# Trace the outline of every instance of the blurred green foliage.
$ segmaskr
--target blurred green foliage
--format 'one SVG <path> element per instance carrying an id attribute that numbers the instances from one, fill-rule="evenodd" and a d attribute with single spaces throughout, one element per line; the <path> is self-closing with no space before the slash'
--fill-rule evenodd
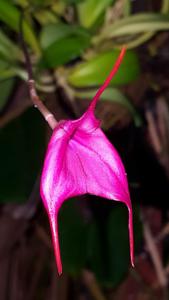
<path id="1" fill-rule="evenodd" d="M 73 277 L 79 275 L 81 270 L 87 265 L 89 266 L 102 286 L 107 287 L 116 287 L 126 275 L 128 271 L 128 267 L 130 263 L 129 250 L 128 229 L 126 225 L 128 222 L 128 213 L 126 207 L 122 204 L 116 203 L 112 203 L 112 209 L 107 219 L 104 220 L 94 219 L 86 223 L 80 212 L 80 207 L 78 204 L 79 199 L 71 199 L 64 203 L 64 204 L 59 215 L 59 232 L 61 247 L 61 252 L 64 270 L 71 274 Z M 136 252 L 140 247 L 140 243 L 142 240 L 142 227 L 139 215 L 139 208 L 134 206 L 133 210 L 134 220 L 135 242 L 135 246 Z M 101 200 L 103 201 L 110 202 L 107 200 Z"/>
<path id="2" fill-rule="evenodd" d="M 24 14 L 23 28 L 24 38 L 28 46 L 33 65 L 36 82 L 41 82 L 43 71 L 61 76 L 66 90 L 71 92 L 80 102 L 93 97 L 97 87 L 101 84 L 112 67 L 122 45 L 133 50 L 128 50 L 117 76 L 113 79 L 110 87 L 106 90 L 100 99 L 118 103 L 126 108 L 131 113 L 136 125 L 140 126 L 141 122 L 138 113 L 128 98 L 120 88 L 125 85 L 133 83 L 141 74 L 141 70 L 139 58 L 135 48 L 151 38 L 159 31 L 169 29 L 169 7 L 168 0 L 161 1 L 161 11 L 131 15 L 131 1 L 126 0 L 118 12 L 116 5 L 120 0 L 0 0 L 0 7 L 0 109 L 2 113 L 11 99 L 12 92 L 17 86 L 18 82 L 16 77 L 26 81 L 27 75 L 24 64 L 24 56 L 20 46 L 19 27 L 21 14 Z M 86 265 L 95 273 L 96 277 L 103 286 L 117 286 L 127 273 L 129 264 L 129 248 L 127 226 L 127 210 L 119 204 L 112 203 L 112 210 L 104 224 L 100 224 L 94 217 L 87 223 L 77 210 L 76 200 L 70 200 L 64 204 L 59 217 L 59 227 L 61 248 L 64 270 L 75 276 L 79 274 Z M 1 185 L 0 203 L 12 202 L 22 202 L 27 200 L 41 167 L 45 145 L 45 137 L 44 122 L 38 112 L 30 109 L 4 127 L 0 129 L 1 161 L 0 181 Z M 142 232 L 138 209 L 134 208 L 134 223 L 136 242 L 136 248 L 140 243 L 142 236 Z M 49 87 L 45 83 L 36 85 L 39 90 L 48 93 Z M 101 235 L 100 226 L 104 227 L 104 231 Z"/>
<path id="3" fill-rule="evenodd" d="M 86 62 L 79 64 L 76 68 L 76 66 L 70 69 L 70 74 L 68 77 L 68 82 L 74 86 L 79 87 L 88 87 L 101 85 L 106 77 L 107 74 L 111 71 L 112 67 L 116 60 L 119 53 L 118 49 L 113 51 L 105 52 L 97 55 L 93 57 Z M 136 54 L 132 50 L 128 50 L 125 56 L 116 76 L 112 79 L 111 84 L 114 86 L 124 85 L 129 83 L 137 79 L 140 73 L 139 61 Z"/>
<path id="4" fill-rule="evenodd" d="M 15 82 L 14 78 L 9 78 L 9 79 L 1 81 L 0 84 L 1 97 L 0 98 L 0 111 L 2 110 L 7 102 L 8 98 L 9 100 L 10 92 L 11 92 Z"/>
<path id="5" fill-rule="evenodd" d="M 90 40 L 90 35 L 87 31 L 82 28 L 78 26 L 73 26 L 62 23 L 57 24 L 51 24 L 44 27 L 41 33 L 41 43 L 43 50 L 43 55 L 42 60 L 45 68 L 53 68 L 64 64 L 81 55 L 85 49 L 89 48 Z"/>
<path id="6" fill-rule="evenodd" d="M 39 171 L 41 167 L 43 161 L 44 149 L 45 144 L 44 141 L 44 123 L 41 116 L 38 112 L 30 109 L 28 111 L 12 122 L 3 128 L 0 129 L 0 140 L 1 148 L 0 163 L 1 167 L 0 178 L 0 184 L 1 188 L 0 197 L 0 203 L 11 202 L 26 202 L 31 192 Z"/>
<path id="7" fill-rule="evenodd" d="M 87 28 L 90 28 L 105 11 L 108 6 L 113 4 L 116 1 L 112 0 L 104 0 L 100 1 L 96 0 L 86 0 L 79 4 L 77 8 L 78 12 L 79 21 L 81 25 Z"/>

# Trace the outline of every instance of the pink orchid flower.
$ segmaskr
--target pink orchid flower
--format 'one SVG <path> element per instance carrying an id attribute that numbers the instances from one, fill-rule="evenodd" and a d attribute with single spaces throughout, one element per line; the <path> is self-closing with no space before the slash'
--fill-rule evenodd
<path id="1" fill-rule="evenodd" d="M 131 264 L 134 265 L 133 240 L 132 209 L 126 174 L 122 161 L 113 145 L 108 140 L 100 128 L 100 121 L 95 117 L 94 113 L 95 107 L 100 96 L 108 85 L 120 66 L 125 53 L 125 48 L 123 48 L 112 70 L 104 83 L 97 92 L 86 112 L 78 119 L 59 122 L 54 131 L 48 146 L 41 179 L 41 196 L 49 217 L 58 272 L 60 275 L 62 272 L 62 266 L 60 254 L 58 231 L 58 224 L 57 219 L 59 210 L 63 202 L 68 198 L 84 194 L 91 194 L 113 200 L 122 202 L 127 206 L 129 214 L 129 230 L 130 250 Z"/>

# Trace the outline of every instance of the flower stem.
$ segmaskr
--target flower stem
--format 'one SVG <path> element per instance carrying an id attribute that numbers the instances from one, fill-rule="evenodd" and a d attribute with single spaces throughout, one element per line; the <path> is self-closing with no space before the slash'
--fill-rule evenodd
<path id="1" fill-rule="evenodd" d="M 41 113 L 51 128 L 54 129 L 58 123 L 53 114 L 51 113 L 40 99 L 36 91 L 35 82 L 33 78 L 33 73 L 31 61 L 26 44 L 24 40 L 23 33 L 23 15 L 21 15 L 20 22 L 20 38 L 23 51 L 25 59 L 26 67 L 28 75 L 28 84 L 30 96 L 32 101 L 34 105 Z"/>
<path id="2" fill-rule="evenodd" d="M 47 108 L 40 99 L 36 91 L 35 85 L 35 81 L 33 79 L 29 79 L 28 82 L 29 90 L 31 99 L 34 105 L 41 113 L 51 128 L 54 129 L 56 127 L 57 123 L 57 122 L 54 116 Z"/>

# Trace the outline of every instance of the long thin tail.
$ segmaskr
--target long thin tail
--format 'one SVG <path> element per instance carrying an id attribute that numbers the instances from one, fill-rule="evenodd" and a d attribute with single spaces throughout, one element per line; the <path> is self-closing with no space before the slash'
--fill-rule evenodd
<path id="1" fill-rule="evenodd" d="M 57 221 L 58 216 L 57 213 L 52 213 L 54 212 L 50 213 L 49 212 L 49 217 L 51 230 L 52 234 L 52 238 L 54 249 L 54 251 L 56 262 L 59 275 L 63 274 L 62 273 L 62 265 L 60 253 L 59 237 L 58 234 L 58 219 Z"/>
<path id="2" fill-rule="evenodd" d="M 128 214 L 129 212 L 128 220 L 128 224 L 129 236 L 130 250 L 130 254 L 131 264 L 134 268 L 134 243 L 133 228 L 133 219 L 132 210 L 130 206 L 128 206 Z"/>
<path id="3" fill-rule="evenodd" d="M 126 51 L 126 47 L 123 47 L 114 65 L 112 70 L 111 71 L 103 84 L 99 89 L 93 99 L 88 109 L 88 110 L 93 111 L 94 111 L 96 105 L 98 100 L 99 100 L 99 98 L 104 91 L 107 87 L 114 76 L 118 70 L 121 64 Z"/>

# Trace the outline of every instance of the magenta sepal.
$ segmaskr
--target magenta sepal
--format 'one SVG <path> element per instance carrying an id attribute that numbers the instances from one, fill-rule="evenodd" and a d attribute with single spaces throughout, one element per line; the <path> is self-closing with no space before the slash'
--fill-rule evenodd
<path id="1" fill-rule="evenodd" d="M 60 252 L 58 230 L 58 212 L 63 202 L 68 198 L 84 194 L 91 194 L 113 200 L 122 202 L 127 206 L 129 215 L 129 231 L 130 251 L 131 263 L 134 267 L 133 232 L 132 209 L 126 174 L 123 164 L 119 155 L 114 147 L 108 140 L 100 128 L 100 121 L 95 118 L 94 111 L 95 107 L 100 96 L 111 80 L 117 71 L 122 61 L 125 51 L 123 47 L 113 69 L 104 83 L 96 94 L 86 112 L 79 119 L 71 121 L 71 120 L 59 122 L 53 133 L 48 146 L 42 173 L 40 190 L 42 199 L 47 211 L 49 217 L 55 254 L 58 271 L 60 275 L 62 272 L 62 266 Z"/>

